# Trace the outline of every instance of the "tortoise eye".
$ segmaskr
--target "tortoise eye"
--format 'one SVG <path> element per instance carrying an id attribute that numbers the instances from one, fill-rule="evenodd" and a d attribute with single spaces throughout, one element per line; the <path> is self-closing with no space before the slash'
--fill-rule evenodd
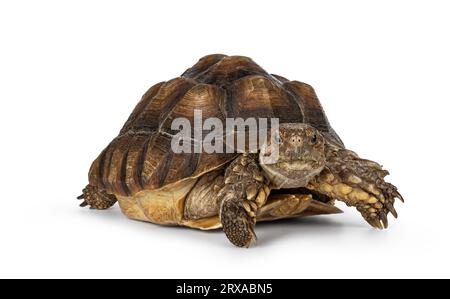
<path id="1" fill-rule="evenodd" d="M 313 134 L 310 139 L 310 142 L 312 145 L 316 144 L 318 139 L 316 134 Z"/>

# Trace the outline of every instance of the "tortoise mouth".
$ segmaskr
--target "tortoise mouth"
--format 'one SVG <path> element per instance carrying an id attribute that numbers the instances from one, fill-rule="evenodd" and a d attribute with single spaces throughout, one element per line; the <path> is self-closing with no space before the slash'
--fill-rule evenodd
<path id="1" fill-rule="evenodd" d="M 306 159 L 308 160 L 302 159 L 296 159 L 298 160 L 281 161 L 274 164 L 274 166 L 283 169 L 287 169 L 295 171 L 311 171 L 321 166 L 319 161 L 311 159 Z"/>

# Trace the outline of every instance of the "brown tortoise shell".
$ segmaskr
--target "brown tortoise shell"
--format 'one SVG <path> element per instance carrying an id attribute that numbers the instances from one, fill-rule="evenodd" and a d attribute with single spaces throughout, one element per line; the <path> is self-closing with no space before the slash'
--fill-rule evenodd
<path id="1" fill-rule="evenodd" d="M 330 126 L 322 107 L 313 89 L 310 85 L 296 81 L 290 81 L 280 76 L 269 74 L 249 58 L 241 56 L 229 56 L 217 54 L 203 57 L 195 65 L 184 72 L 180 77 L 154 85 L 146 92 L 129 117 L 119 134 L 101 153 L 91 166 L 89 173 L 89 183 L 115 195 L 131 196 L 142 190 L 153 190 L 189 177 L 195 177 L 221 166 L 234 158 L 235 154 L 202 153 L 176 154 L 171 150 L 171 138 L 167 133 L 172 134 L 171 125 L 173 118 L 182 117 L 189 119 L 193 123 L 194 109 L 201 109 L 203 118 L 216 117 L 224 121 L 226 117 L 233 118 L 246 118 L 250 117 L 263 118 L 279 118 L 279 123 L 308 123 L 321 131 L 330 140 L 342 146 L 342 142 Z"/>

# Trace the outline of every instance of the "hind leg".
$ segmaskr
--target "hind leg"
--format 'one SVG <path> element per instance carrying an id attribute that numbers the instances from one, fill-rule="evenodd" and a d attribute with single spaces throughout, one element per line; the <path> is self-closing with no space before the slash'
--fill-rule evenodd
<path id="1" fill-rule="evenodd" d="M 81 191 L 84 193 L 76 198 L 80 200 L 83 199 L 85 200 L 80 204 L 81 208 L 89 205 L 91 209 L 97 209 L 101 210 L 106 209 L 114 205 L 118 201 L 114 195 L 106 193 L 105 191 L 100 189 L 95 186 L 88 185 Z"/>

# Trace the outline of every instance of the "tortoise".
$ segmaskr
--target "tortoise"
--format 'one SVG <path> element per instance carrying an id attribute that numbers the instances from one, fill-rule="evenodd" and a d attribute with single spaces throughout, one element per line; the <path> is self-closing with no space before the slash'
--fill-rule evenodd
<path id="1" fill-rule="evenodd" d="M 248 57 L 216 54 L 203 57 L 179 77 L 153 86 L 144 94 L 119 133 L 94 161 L 89 169 L 89 183 L 78 198 L 84 200 L 81 205 L 97 209 L 106 209 L 118 202 L 123 213 L 132 219 L 167 225 L 179 225 L 204 230 L 222 228 L 231 243 L 240 247 L 248 247 L 257 239 L 254 230 L 255 222 L 343 212 L 335 206 L 335 199 L 356 208 L 370 225 L 379 229 L 388 228 L 388 213 L 397 218 L 394 201 L 403 199 L 396 187 L 383 179 L 390 173 L 377 163 L 360 157 L 353 151 L 346 149 L 341 139 L 331 127 L 313 88 L 307 84 L 268 73 Z M 223 122 L 227 119 L 277 119 L 279 124 L 265 144 L 259 143 L 256 151 L 244 150 L 229 152 L 174 152 L 171 143 L 176 132 L 171 124 L 178 117 L 194 122 L 195 110 L 202 112 L 202 119 L 213 117 Z M 264 159 L 276 149 L 278 153 L 275 160 Z"/>

